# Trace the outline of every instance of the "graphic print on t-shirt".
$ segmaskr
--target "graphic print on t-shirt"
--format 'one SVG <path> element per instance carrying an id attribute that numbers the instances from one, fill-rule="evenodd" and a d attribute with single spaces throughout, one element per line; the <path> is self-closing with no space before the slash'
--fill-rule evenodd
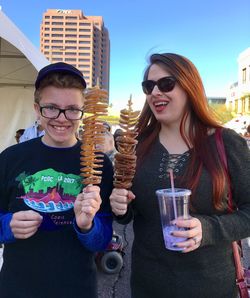
<path id="1" fill-rule="evenodd" d="M 25 191 L 25 195 L 20 197 L 24 200 L 26 205 L 35 210 L 41 212 L 49 213 L 54 212 L 61 212 L 66 211 L 72 208 L 76 197 L 81 191 L 82 187 L 81 180 L 80 176 L 72 174 L 67 174 L 50 169 L 46 169 L 38 172 L 32 175 L 27 176 L 23 173 L 17 177 L 17 181 L 20 181 Z"/>

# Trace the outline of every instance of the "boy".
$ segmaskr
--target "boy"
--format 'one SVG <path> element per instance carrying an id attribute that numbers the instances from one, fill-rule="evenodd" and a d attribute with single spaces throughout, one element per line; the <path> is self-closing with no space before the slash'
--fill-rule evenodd
<path id="1" fill-rule="evenodd" d="M 70 65 L 62 62 L 48 65 L 39 71 L 35 84 L 35 101 L 34 106 L 37 116 L 45 131 L 45 135 L 8 148 L 0 154 L 0 243 L 4 243 L 4 261 L 0 276 L 0 288 L 1 298 L 32 298 L 36 297 L 47 298 L 57 297 L 92 298 L 97 297 L 95 264 L 94 263 L 94 252 L 105 249 L 112 236 L 112 218 L 108 201 L 112 188 L 112 181 L 113 173 L 111 163 L 105 155 L 102 171 L 102 182 L 100 186 L 87 186 L 82 190 L 80 174 L 80 144 L 75 135 L 83 115 L 84 100 L 83 90 L 87 87 L 81 71 Z"/>

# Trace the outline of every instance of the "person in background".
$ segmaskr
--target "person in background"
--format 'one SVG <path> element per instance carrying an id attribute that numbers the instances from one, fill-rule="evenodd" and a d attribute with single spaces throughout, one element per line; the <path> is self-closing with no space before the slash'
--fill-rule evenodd
<path id="1" fill-rule="evenodd" d="M 26 128 L 24 132 L 20 138 L 19 143 L 21 143 L 31 139 L 43 136 L 45 132 L 44 129 L 39 120 L 36 120 L 34 124 L 30 127 Z"/>
<path id="2" fill-rule="evenodd" d="M 99 150 L 104 153 L 108 156 L 112 163 L 114 162 L 114 157 L 117 151 L 114 144 L 114 137 L 112 133 L 111 132 L 111 126 L 106 122 L 103 123 L 103 124 L 106 129 L 106 130 L 104 133 L 104 143 L 96 146 L 96 149 Z"/>
<path id="3" fill-rule="evenodd" d="M 21 142 L 20 141 L 20 138 L 23 134 L 25 130 L 26 129 L 18 129 L 16 132 L 15 138 L 17 143 Z"/>
<path id="4" fill-rule="evenodd" d="M 113 136 L 114 136 L 114 143 L 116 150 L 118 150 L 116 138 L 121 135 L 122 129 L 118 128 L 119 129 L 116 129 Z"/>
<path id="5" fill-rule="evenodd" d="M 103 122 L 104 127 L 105 127 L 108 132 L 111 132 L 111 127 L 109 123 L 105 121 L 106 122 Z"/>
<path id="6" fill-rule="evenodd" d="M 95 253 L 106 248 L 112 237 L 112 215 L 109 202 L 109 198 L 112 188 L 113 169 L 110 160 L 105 155 L 102 169 L 102 180 L 100 185 L 82 185 L 80 159 L 81 143 L 76 137 L 76 132 L 83 116 L 84 99 L 83 92 L 86 86 L 82 73 L 74 67 L 65 63 L 55 63 L 47 66 L 39 71 L 35 84 L 35 111 L 45 131 L 44 135 L 10 147 L 4 150 L 0 155 L 0 243 L 4 243 L 3 264 L 0 274 L 0 298 L 52 298 L 56 297 L 65 298 L 71 297 L 78 298 L 97 298 L 96 268 L 94 259 Z"/>
<path id="7" fill-rule="evenodd" d="M 246 131 L 244 135 L 244 137 L 250 137 L 250 124 L 249 124 L 246 129 Z"/>
<path id="8" fill-rule="evenodd" d="M 235 132 L 229 129 L 223 129 L 210 111 L 201 78 L 193 63 L 181 55 L 170 53 L 152 55 L 145 72 L 142 88 L 146 96 L 146 101 L 138 122 L 137 170 L 133 182 L 132 191 L 124 189 L 114 189 L 110 198 L 112 209 L 119 223 L 125 224 L 134 219 L 134 240 L 132 252 L 131 289 L 133 298 L 202 298 L 212 298 L 237 297 L 235 267 L 232 252 L 232 241 L 250 237 L 250 189 L 249 185 L 250 169 L 250 153 L 245 140 Z M 172 236 L 188 238 L 180 243 L 176 237 L 175 247 L 181 248 L 181 252 L 172 251 L 165 248 L 161 224 L 160 213 L 156 193 L 157 189 L 171 188 L 169 170 L 173 170 L 175 187 L 191 189 L 190 219 L 176 219 L 176 225 L 184 230 L 172 232 Z M 227 181 L 218 152 L 215 140 L 216 129 L 221 129 L 227 157 L 233 192 L 233 201 L 238 210 L 228 213 L 227 189 Z"/>
<path id="9" fill-rule="evenodd" d="M 245 140 L 246 139 L 248 146 L 249 150 L 250 148 L 250 124 L 249 124 L 246 129 L 246 131 L 244 135 Z"/>
<path id="10" fill-rule="evenodd" d="M 108 156 L 112 163 L 114 163 L 114 159 L 115 155 L 117 152 L 115 145 L 114 138 L 113 134 L 111 132 L 107 131 L 105 134 L 105 140 L 103 152 Z"/>

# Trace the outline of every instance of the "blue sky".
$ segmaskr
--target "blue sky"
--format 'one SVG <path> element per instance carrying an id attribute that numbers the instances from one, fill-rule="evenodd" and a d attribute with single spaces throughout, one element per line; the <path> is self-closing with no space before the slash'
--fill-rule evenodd
<path id="1" fill-rule="evenodd" d="M 21 30 L 39 49 L 39 31 L 43 13 L 48 9 L 81 9 L 86 16 L 103 16 L 105 25 L 109 31 L 111 44 L 110 89 L 110 101 L 116 109 L 124 108 L 131 93 L 135 109 L 143 105 L 145 98 L 141 90 L 141 83 L 148 56 L 155 52 L 173 52 L 184 55 L 194 62 L 200 72 L 208 96 L 226 96 L 226 87 L 237 80 L 238 69 L 237 60 L 239 54 L 250 46 L 250 0 L 229 1 L 225 0 L 170 0 L 129 0 L 125 1 L 109 0 L 72 0 L 68 1 L 60 0 L 0 0 L 0 5 L 3 11 Z"/>

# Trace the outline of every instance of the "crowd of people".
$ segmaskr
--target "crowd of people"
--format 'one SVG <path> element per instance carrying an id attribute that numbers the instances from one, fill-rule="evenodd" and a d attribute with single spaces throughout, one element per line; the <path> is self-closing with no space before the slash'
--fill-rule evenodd
<path id="1" fill-rule="evenodd" d="M 34 104 L 37 121 L 35 125 L 36 133 L 28 136 L 28 131 L 21 129 L 16 132 L 17 144 L 4 150 L 0 155 L 0 243 L 4 243 L 4 260 L 0 274 L 0 298 L 66 297 L 97 298 L 97 280 L 94 259 L 95 253 L 106 248 L 112 236 L 112 220 L 122 224 L 133 222 L 134 234 L 131 270 L 131 291 L 127 297 L 138 298 L 198 298 L 202 297 L 225 298 L 236 298 L 235 268 L 232 253 L 232 241 L 236 241 L 250 236 L 250 189 L 248 183 L 250 175 L 250 152 L 244 139 L 232 130 L 223 128 L 210 111 L 201 78 L 195 65 L 186 57 L 171 53 L 158 53 L 151 55 L 141 84 L 146 100 L 136 127 L 138 136 L 136 172 L 131 189 L 113 189 L 113 159 L 117 149 L 115 140 L 121 131 L 112 132 L 111 126 L 106 122 L 105 143 L 96 149 L 105 153 L 102 168 L 102 181 L 99 186 L 82 184 L 79 158 L 81 147 L 78 128 L 83 116 L 85 80 L 81 72 L 69 64 L 60 62 L 48 65 L 39 71 L 35 84 Z M 175 245 L 180 251 L 172 251 L 165 248 L 156 193 L 158 189 L 172 188 L 169 172 L 173 172 L 175 187 L 189 189 L 192 193 L 189 209 L 191 216 L 187 219 L 177 219 L 175 225 L 181 229 L 171 233 L 177 240 Z M 217 132 L 221 132 L 228 163 L 228 173 L 224 169 L 215 136 Z M 228 188 L 232 188 L 234 209 L 232 213 L 228 212 Z M 186 238 L 183 242 L 178 242 L 179 237 Z"/>

